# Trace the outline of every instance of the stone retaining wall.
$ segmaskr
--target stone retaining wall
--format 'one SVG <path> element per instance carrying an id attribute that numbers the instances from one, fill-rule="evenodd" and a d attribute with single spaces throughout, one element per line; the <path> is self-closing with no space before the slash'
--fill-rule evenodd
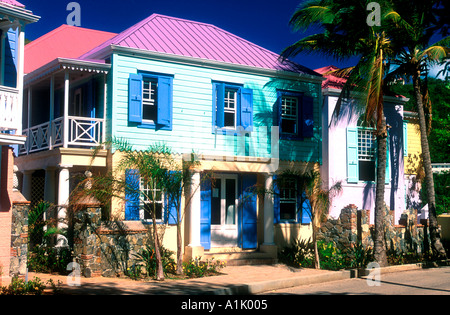
<path id="1" fill-rule="evenodd" d="M 28 202 L 26 203 L 14 203 L 12 207 L 11 237 L 11 246 L 10 269 L 10 276 L 14 275 L 25 276 L 27 267 L 28 241 L 28 214 L 30 206 Z"/>
<path id="2" fill-rule="evenodd" d="M 97 276 L 112 277 L 123 274 L 133 263 L 133 257 L 144 246 L 149 242 L 150 229 L 139 221 L 111 221 L 105 222 L 101 221 L 101 208 L 97 207 L 88 207 L 76 212 L 75 211 L 73 228 L 74 234 L 73 248 L 75 257 L 80 266 L 81 275 L 85 277 L 93 277 Z"/>
<path id="3" fill-rule="evenodd" d="M 321 227 L 318 232 L 317 239 L 335 243 L 339 249 L 344 250 L 349 247 L 360 242 L 366 247 L 373 247 L 373 241 L 372 234 L 374 226 L 370 224 L 370 210 L 360 210 L 354 205 L 350 205 L 342 210 L 338 219 L 328 219 Z M 393 212 L 386 207 L 385 210 L 385 238 L 387 250 L 406 253 L 407 252 L 416 252 L 421 253 L 429 247 L 429 239 L 425 238 L 427 231 L 424 225 L 417 224 L 417 210 L 405 210 L 400 219 L 398 225 L 393 225 Z M 428 240 L 425 243 L 424 239 Z"/>

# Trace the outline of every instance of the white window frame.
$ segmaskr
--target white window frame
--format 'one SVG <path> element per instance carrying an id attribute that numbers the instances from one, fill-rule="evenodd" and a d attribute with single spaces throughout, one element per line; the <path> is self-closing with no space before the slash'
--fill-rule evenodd
<path id="1" fill-rule="evenodd" d="M 358 137 L 358 163 L 361 161 L 365 161 L 376 162 L 376 151 L 375 138 L 374 134 L 375 130 L 374 128 L 361 127 L 359 126 L 357 127 Z M 358 180 L 361 181 L 360 174 L 358 174 Z M 359 165 L 359 173 L 361 172 L 361 168 Z M 377 174 L 373 174 L 375 180 Z"/>
<path id="2" fill-rule="evenodd" d="M 142 86 L 142 104 L 143 108 L 142 117 L 143 122 L 151 123 L 155 123 L 155 120 L 151 119 L 145 119 L 144 116 L 144 106 L 154 106 L 154 110 L 157 115 L 157 100 L 158 86 L 158 82 L 157 78 L 153 78 L 145 76 L 143 77 Z M 148 88 L 146 88 L 146 84 L 150 84 Z M 144 96 L 148 95 L 148 97 Z"/>
<path id="3" fill-rule="evenodd" d="M 286 179 L 284 183 L 285 188 L 281 187 L 279 188 L 280 192 L 280 222 L 297 222 L 297 211 L 298 207 L 297 200 L 297 181 L 294 179 Z M 294 208 L 295 210 L 293 219 L 283 219 L 281 214 L 282 210 L 282 205 L 285 204 L 294 204 Z M 286 195 L 286 191 L 287 193 L 288 191 L 287 196 Z"/>
<path id="4" fill-rule="evenodd" d="M 141 220 L 151 221 L 151 218 L 145 219 L 145 208 L 146 204 L 150 204 L 151 207 L 152 202 L 156 202 L 157 204 L 161 204 L 161 218 L 156 220 L 156 222 L 160 223 L 164 221 L 165 210 L 164 208 L 165 196 L 164 192 L 160 189 L 155 187 L 155 183 L 151 183 L 153 184 L 153 188 L 147 186 L 151 185 L 149 184 L 146 185 L 142 179 L 140 179 L 140 206 L 139 215 Z M 151 193 L 155 193 L 155 196 L 158 196 L 157 192 L 160 192 L 160 200 L 152 201 L 147 199 L 146 196 L 152 196 L 148 194 Z"/>
<path id="5" fill-rule="evenodd" d="M 237 121 L 237 113 L 238 99 L 237 101 L 238 90 L 233 88 L 227 87 L 225 87 L 224 106 L 224 128 L 232 129 L 236 129 Z M 225 120 L 226 122 L 225 116 L 228 112 L 228 114 L 232 113 L 234 116 L 233 122 L 234 120 L 233 126 L 225 126 Z M 233 97 L 229 97 L 232 92 L 234 95 Z M 233 107 L 230 106 L 233 104 Z"/>
<path id="6" fill-rule="evenodd" d="M 288 132 L 284 130 L 282 130 L 283 135 L 284 134 L 297 135 L 299 126 L 298 125 L 298 97 L 287 95 L 282 95 L 281 100 L 281 121 L 286 120 L 294 121 L 295 125 L 295 131 L 293 132 Z M 291 104 L 288 104 L 288 100 L 289 102 Z"/>

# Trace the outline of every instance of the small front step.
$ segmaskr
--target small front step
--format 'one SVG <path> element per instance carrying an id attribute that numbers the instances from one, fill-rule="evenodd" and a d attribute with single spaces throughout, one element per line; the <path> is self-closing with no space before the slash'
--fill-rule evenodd
<path id="1" fill-rule="evenodd" d="M 245 250 L 233 248 L 228 249 L 226 248 L 213 248 L 211 251 L 205 252 L 202 259 L 207 260 L 213 259 L 217 261 L 222 261 L 226 262 L 227 266 L 255 265 L 269 265 L 276 264 L 278 260 L 265 253 L 254 250 Z"/>

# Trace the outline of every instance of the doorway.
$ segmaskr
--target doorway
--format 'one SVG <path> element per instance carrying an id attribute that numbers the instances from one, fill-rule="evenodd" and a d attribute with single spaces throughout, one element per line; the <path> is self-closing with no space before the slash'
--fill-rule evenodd
<path id="1" fill-rule="evenodd" d="M 211 247 L 231 247 L 238 246 L 238 227 L 237 223 L 238 217 L 238 179 L 237 175 L 219 175 L 214 179 L 214 183 L 211 193 Z"/>

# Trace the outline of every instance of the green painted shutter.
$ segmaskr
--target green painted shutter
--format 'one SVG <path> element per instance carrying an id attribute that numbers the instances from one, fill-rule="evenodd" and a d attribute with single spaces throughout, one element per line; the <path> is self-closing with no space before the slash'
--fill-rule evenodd
<path id="1" fill-rule="evenodd" d="M 358 129 L 355 127 L 348 127 L 347 130 L 347 183 L 358 183 L 359 174 L 358 157 Z"/>

